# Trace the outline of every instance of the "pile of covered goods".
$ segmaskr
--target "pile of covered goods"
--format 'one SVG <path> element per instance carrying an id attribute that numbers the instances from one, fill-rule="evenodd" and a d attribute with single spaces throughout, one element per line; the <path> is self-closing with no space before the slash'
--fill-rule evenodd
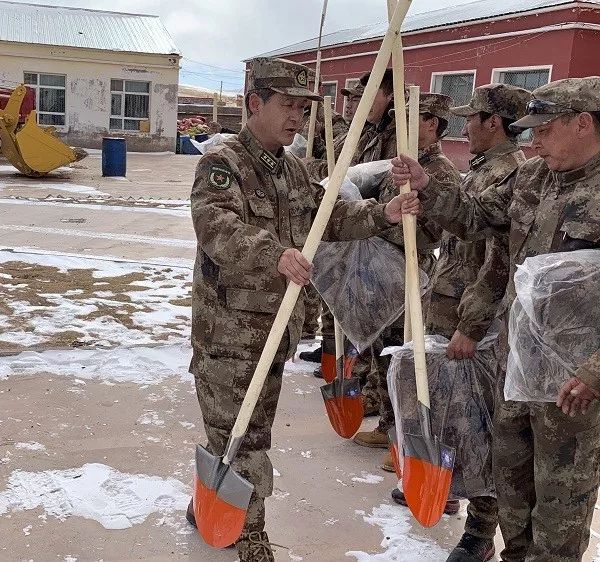
<path id="1" fill-rule="evenodd" d="M 188 135 L 193 138 L 196 135 L 209 133 L 209 129 L 206 123 L 206 119 L 201 116 L 195 116 L 182 119 L 178 119 L 177 126 L 177 130 L 180 135 Z"/>

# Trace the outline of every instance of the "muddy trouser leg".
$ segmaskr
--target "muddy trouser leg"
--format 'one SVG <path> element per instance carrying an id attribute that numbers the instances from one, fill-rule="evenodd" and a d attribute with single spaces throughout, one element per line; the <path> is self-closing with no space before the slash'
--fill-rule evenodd
<path id="1" fill-rule="evenodd" d="M 487 539 L 493 539 L 496 533 L 496 529 L 498 525 L 498 506 L 496 498 L 491 496 L 479 496 L 481 497 L 470 498 L 467 508 L 467 519 L 465 525 L 465 532 L 477 537 Z"/>
<path id="2" fill-rule="evenodd" d="M 305 316 L 302 331 L 303 334 L 316 334 L 319 327 L 318 321 L 321 311 L 321 298 L 319 294 L 312 284 L 310 284 L 304 288 L 306 295 L 304 300 L 305 308 Z"/>
<path id="3" fill-rule="evenodd" d="M 380 402 L 380 418 L 378 426 L 378 431 L 387 434 L 388 430 L 395 425 L 395 417 L 393 408 L 389 394 L 387 382 L 387 374 L 391 360 L 390 356 L 381 356 L 381 352 L 385 347 L 403 344 L 404 321 L 404 316 L 402 316 L 391 326 L 386 328 L 373 344 L 371 348 L 374 363 L 376 367 L 377 386 L 377 390 Z"/>
<path id="4" fill-rule="evenodd" d="M 256 366 L 257 362 L 196 353 L 197 360 L 194 372 L 197 393 L 208 441 L 207 449 L 213 454 L 222 455 L 242 402 Z M 248 509 L 244 531 L 262 531 L 265 525 L 265 514 L 264 499 L 272 494 L 273 486 L 273 468 L 267 453 L 271 446 L 271 432 L 281 388 L 285 354 L 279 353 L 270 370 L 250 422 L 247 433 L 232 466 L 235 471 L 255 486 Z"/>

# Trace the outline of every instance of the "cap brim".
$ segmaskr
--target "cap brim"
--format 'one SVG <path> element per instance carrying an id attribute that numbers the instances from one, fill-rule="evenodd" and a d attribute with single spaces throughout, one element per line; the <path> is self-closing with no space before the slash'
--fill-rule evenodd
<path id="1" fill-rule="evenodd" d="M 288 96 L 302 98 L 306 98 L 312 101 L 323 101 L 323 97 L 316 94 L 305 88 L 270 88 L 274 91 Z"/>
<path id="2" fill-rule="evenodd" d="M 480 110 L 476 109 L 469 105 L 453 107 L 452 106 L 449 110 L 451 114 L 458 116 L 464 117 L 468 117 L 476 114 L 480 112 Z"/>
<path id="3" fill-rule="evenodd" d="M 537 114 L 535 115 L 527 115 L 520 119 L 509 125 L 509 128 L 514 132 L 522 132 L 528 129 L 532 128 L 549 123 L 555 119 L 561 116 L 563 114 Z"/>

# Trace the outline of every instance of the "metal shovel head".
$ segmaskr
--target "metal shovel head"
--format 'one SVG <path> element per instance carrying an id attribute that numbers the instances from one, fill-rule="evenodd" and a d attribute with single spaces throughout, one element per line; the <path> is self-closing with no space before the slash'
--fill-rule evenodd
<path id="1" fill-rule="evenodd" d="M 355 377 L 350 379 L 345 379 L 337 378 L 329 384 L 322 386 L 321 390 L 328 416 L 331 424 L 337 434 L 344 438 L 350 438 L 355 435 L 362 423 L 364 414 L 363 398 L 361 392 L 359 379 Z"/>
<path id="2" fill-rule="evenodd" d="M 449 494 L 455 457 L 455 449 L 440 443 L 437 437 L 427 439 L 418 435 L 404 434 L 404 459 L 402 479 L 403 491 L 410 509 L 416 520 L 424 527 L 431 527 L 438 523 L 443 513 Z"/>
<path id="3" fill-rule="evenodd" d="M 214 456 L 201 446 L 197 444 L 196 453 L 196 471 L 194 483 L 194 495 L 193 499 L 194 513 L 198 530 L 204 541 L 214 548 L 225 548 L 235 543 L 241 534 L 245 523 L 247 510 L 254 486 L 235 472 L 230 466 L 222 462 L 222 458 Z"/>
<path id="4" fill-rule="evenodd" d="M 321 370 L 324 380 L 328 383 L 333 382 L 336 377 L 336 359 L 335 354 L 325 352 L 325 350 L 323 350 L 321 358 Z"/>
<path id="5" fill-rule="evenodd" d="M 390 445 L 390 452 L 395 472 L 398 480 L 402 480 L 402 472 L 399 454 L 398 440 L 396 431 L 396 427 L 391 427 L 388 431 L 388 438 Z"/>

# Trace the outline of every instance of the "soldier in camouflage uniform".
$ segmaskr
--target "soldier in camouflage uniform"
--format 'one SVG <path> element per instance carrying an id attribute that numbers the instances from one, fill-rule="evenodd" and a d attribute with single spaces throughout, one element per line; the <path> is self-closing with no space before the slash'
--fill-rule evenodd
<path id="1" fill-rule="evenodd" d="M 509 274 L 508 241 L 505 236 L 493 236 L 474 242 L 465 242 L 446 231 L 442 238 L 439 260 L 436 264 L 426 321 L 427 333 L 445 336 L 450 340 L 447 352 L 449 359 L 469 359 L 474 357 L 477 344 L 488 332 L 505 292 Z M 516 140 L 517 134 L 509 129 L 510 124 L 523 116 L 531 94 L 526 90 L 502 84 L 491 84 L 476 88 L 469 105 L 451 108 L 452 114 L 467 118 L 463 133 L 469 140 L 471 153 L 475 156 L 470 164 L 470 170 L 461 185 L 461 190 L 468 194 L 480 194 L 488 187 L 515 172 L 526 159 Z M 459 545 L 450 555 L 448 562 L 487 561 L 494 555 L 494 539 L 498 522 L 496 498 L 491 496 L 470 498 L 464 536 Z M 489 397 L 488 410 L 493 413 L 493 388 L 488 388 L 488 378 L 480 380 L 485 396 Z M 445 508 L 447 512 L 458 512 L 458 500 L 450 500 Z M 393 496 L 398 503 L 406 505 L 402 492 L 394 491 Z"/>
<path id="2" fill-rule="evenodd" d="M 442 94 L 424 93 L 420 95 L 419 112 L 419 162 L 442 183 L 453 185 L 460 183 L 461 177 L 457 169 L 443 153 L 440 142 L 447 128 L 449 119 L 449 109 L 452 99 Z M 378 397 L 380 419 L 377 427 L 371 431 L 357 433 L 354 440 L 358 445 L 388 449 L 388 432 L 395 422 L 393 409 L 388 391 L 387 378 L 390 356 L 381 357 L 381 351 L 387 346 L 404 344 L 404 314 L 394 324 L 386 329 L 373 345 L 372 354 L 375 368 L 369 376 L 369 382 L 376 390 Z M 417 243 L 419 250 L 419 267 L 431 276 L 435 263 L 433 251 L 439 244 L 442 234 L 442 228 L 432 221 L 419 221 L 417 232 Z M 379 199 L 383 203 L 392 198 L 397 191 L 392 182 L 387 180 Z M 401 231 L 391 236 L 383 236 L 389 241 L 403 249 L 404 243 Z M 394 472 L 391 454 L 387 453 L 383 460 L 382 469 Z"/>
<path id="3" fill-rule="evenodd" d="M 405 213 L 422 213 L 463 239 L 476 240 L 490 233 L 509 233 L 510 279 L 501 312 L 504 321 L 500 336 L 499 361 L 494 418 L 493 468 L 498 498 L 500 526 L 506 546 L 501 555 L 504 562 L 580 562 L 587 547 L 600 476 L 600 350 L 578 369 L 574 377 L 562 387 L 556 404 L 508 401 L 504 400 L 504 381 L 508 349 L 507 330 L 508 309 L 515 297 L 514 272 L 526 257 L 555 252 L 600 248 L 600 77 L 561 79 L 535 90 L 527 108 L 528 115 L 514 124 L 515 130 L 533 129 L 533 147 L 539 155 L 522 165 L 519 169 L 478 195 L 462 193 L 456 189 L 449 191 L 427 176 L 418 164 L 405 157 L 395 160 L 393 175 L 398 186 L 410 179 L 414 192 L 403 197 Z"/>
<path id="4" fill-rule="evenodd" d="M 305 287 L 309 282 L 312 267 L 299 250 L 304 245 L 324 190 L 312 182 L 301 160 L 282 149 L 290 143 L 301 126 L 303 112 L 310 99 L 320 99 L 307 88 L 307 67 L 280 59 L 257 58 L 251 64 L 245 103 L 249 113 L 248 124 L 237 137 L 213 148 L 200 158 L 191 195 L 192 216 L 198 242 L 192 297 L 192 337 L 193 357 L 189 369 L 194 376 L 210 452 L 221 456 L 289 281 Z M 280 392 L 285 361 L 293 355 L 301 334 L 304 306 L 301 298 L 296 305 L 253 414 L 245 437 L 232 467 L 254 485 L 243 533 L 236 545 L 241 562 L 267 562 L 275 560 L 264 527 L 264 499 L 273 492 L 273 468 L 267 454 L 271 444 L 271 429 Z M 374 201 L 336 202 L 325 233 L 326 239 L 345 240 L 365 238 L 392 229 L 401 220 L 400 201 L 399 196 L 385 206 Z M 193 508 L 190 504 L 188 515 L 193 523 Z"/>
<path id="5" fill-rule="evenodd" d="M 351 123 L 361 98 L 364 92 L 364 85 L 359 81 L 353 88 L 343 88 L 341 91 L 342 95 L 346 98 L 343 115 L 344 120 L 349 124 Z"/>

